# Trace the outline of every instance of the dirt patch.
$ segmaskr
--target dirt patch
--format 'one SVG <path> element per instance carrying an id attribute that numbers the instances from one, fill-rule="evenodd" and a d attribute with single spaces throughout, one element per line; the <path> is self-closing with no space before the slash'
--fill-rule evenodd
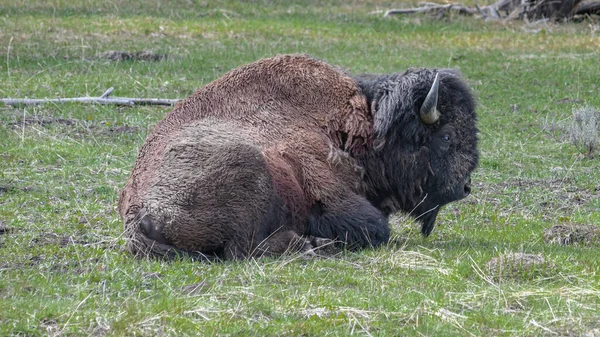
<path id="1" fill-rule="evenodd" d="M 8 123 L 8 126 L 15 127 L 30 126 L 34 125 L 45 126 L 53 124 L 58 124 L 70 126 L 75 125 L 79 122 L 75 119 L 71 119 L 48 117 L 40 117 L 36 116 L 34 117 L 20 117 L 17 121 Z"/>
<path id="2" fill-rule="evenodd" d="M 575 319 L 572 317 L 568 317 L 558 318 L 558 317 L 543 325 L 549 329 L 543 336 L 565 336 L 600 337 L 600 319 L 597 317 L 582 317 Z"/>
<path id="3" fill-rule="evenodd" d="M 548 243 L 563 245 L 586 245 L 600 243 L 600 227 L 592 225 L 576 224 L 560 224 L 544 230 L 543 235 L 545 242 Z"/>
<path id="4" fill-rule="evenodd" d="M 16 187 L 12 185 L 4 185 L 0 186 L 0 195 L 4 194 L 5 193 L 13 193 L 17 191 L 30 192 L 36 190 L 32 187 L 27 186 L 21 187 Z"/>
<path id="5" fill-rule="evenodd" d="M 543 256 L 536 254 L 514 253 L 507 253 L 494 258 L 493 258 L 485 265 L 488 272 L 496 282 L 501 282 L 507 280 L 529 280 L 542 277 L 549 277 L 553 275 L 556 267 L 552 262 L 546 260 Z"/>
<path id="6" fill-rule="evenodd" d="M 107 136 L 111 137 L 113 136 L 127 134 L 131 135 L 139 132 L 139 128 L 126 125 L 113 126 L 107 128 L 102 125 L 98 126 L 92 125 L 88 127 L 88 133 L 98 134 L 103 136 Z"/>
<path id="7" fill-rule="evenodd" d="M 581 101 L 580 99 L 564 98 L 556 101 L 557 104 L 568 104 L 581 103 Z"/>
<path id="8" fill-rule="evenodd" d="M 59 244 L 59 245 L 64 247 L 65 246 L 78 244 L 79 245 L 85 245 L 90 243 L 90 242 L 82 240 L 77 240 L 74 238 L 70 236 L 64 236 L 60 239 Z"/>
<path id="9" fill-rule="evenodd" d="M 57 234 L 53 233 L 43 233 L 34 238 L 30 242 L 30 246 L 48 245 L 57 244 L 62 247 L 76 244 L 80 245 L 84 245 L 92 243 L 87 241 L 77 239 L 71 236 L 61 236 Z"/>
<path id="10" fill-rule="evenodd" d="M 15 120 L 7 123 L 8 126 L 14 129 L 20 129 L 24 127 L 38 126 L 45 127 L 55 125 L 70 126 L 69 132 L 76 134 L 99 134 L 103 135 L 126 134 L 133 134 L 138 132 L 140 128 L 127 125 L 116 125 L 108 126 L 108 123 L 104 122 L 96 122 L 92 124 L 92 122 L 73 119 L 58 118 L 46 116 L 46 117 L 39 116 L 29 117 L 16 116 Z M 0 185 L 0 193 L 3 193 L 2 188 Z"/>
<path id="11" fill-rule="evenodd" d="M 25 261 L 21 260 L 20 262 L 5 262 L 1 264 L 0 265 L 0 271 L 5 270 L 21 269 L 34 266 L 38 266 L 42 260 L 43 259 L 39 256 L 34 256 Z"/>
<path id="12" fill-rule="evenodd" d="M 95 337 L 102 337 L 107 335 L 110 334 L 111 330 L 109 326 L 107 325 L 101 325 L 96 327 L 92 330 L 92 331 L 90 336 Z"/>
<path id="13" fill-rule="evenodd" d="M 37 236 L 30 240 L 30 247 L 35 246 L 43 245 L 58 244 L 61 240 L 61 239 L 57 234 L 53 233 L 45 233 Z"/>
<path id="14" fill-rule="evenodd" d="M 55 336 L 60 335 L 60 328 L 56 320 L 54 319 L 49 319 L 45 318 L 40 321 L 39 329 L 44 333 L 49 336 Z"/>
<path id="15" fill-rule="evenodd" d="M 71 274 L 75 275 L 86 274 L 95 269 L 99 269 L 103 268 L 99 263 L 100 259 L 96 258 L 92 258 L 87 260 L 79 261 L 74 260 L 63 262 L 52 262 L 52 265 L 48 266 L 43 266 L 43 268 L 48 268 L 49 272 L 64 274 Z"/>
<path id="16" fill-rule="evenodd" d="M 18 270 L 31 269 L 37 272 L 42 271 L 46 271 L 58 274 L 80 275 L 89 273 L 94 270 L 106 269 L 106 267 L 100 263 L 100 258 L 91 258 L 83 260 L 77 260 L 70 258 L 59 259 L 57 256 L 50 255 L 38 256 L 33 256 L 26 261 L 12 262 L 7 262 L 0 264 L 0 271 L 5 270 Z"/>
<path id="17" fill-rule="evenodd" d="M 513 200 L 513 207 L 518 208 L 529 208 L 533 210 L 551 210 L 553 215 L 557 211 L 567 213 L 578 207 L 585 206 L 597 199 L 600 198 L 600 186 L 590 187 L 578 187 L 572 179 L 511 179 L 503 182 L 492 184 L 476 183 L 477 192 L 473 194 L 473 198 L 466 199 L 465 202 L 472 203 L 479 203 L 484 202 L 496 205 L 503 204 L 498 196 L 506 196 L 510 195 Z M 536 197 L 532 200 L 527 200 L 533 198 L 529 195 L 533 193 Z M 516 194 L 513 190 L 517 190 Z"/>
<path id="18" fill-rule="evenodd" d="M 597 328 L 590 330 L 587 332 L 586 332 L 584 336 L 587 337 L 600 337 L 600 328 Z"/>
<path id="19" fill-rule="evenodd" d="M 113 127 L 108 129 L 107 131 L 112 134 L 117 133 L 121 133 L 133 134 L 138 132 L 139 128 L 135 127 L 127 126 L 128 125 L 123 125 L 121 126 Z"/>
<path id="20" fill-rule="evenodd" d="M 96 55 L 96 59 L 105 59 L 111 61 L 150 61 L 154 62 L 163 60 L 167 58 L 167 54 L 156 53 L 151 51 L 139 51 L 135 52 L 119 51 L 105 51 L 107 52 L 100 53 Z"/>

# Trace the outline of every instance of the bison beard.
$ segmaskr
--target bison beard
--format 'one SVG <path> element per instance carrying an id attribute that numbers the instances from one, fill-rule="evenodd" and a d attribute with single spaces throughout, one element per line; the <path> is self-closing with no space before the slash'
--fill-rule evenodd
<path id="1" fill-rule="evenodd" d="M 192 96 L 175 107 L 151 132 L 142 147 L 131 176 L 119 197 L 119 211 L 124 222 L 130 252 L 139 255 L 174 256 L 183 254 L 209 259 L 232 259 L 266 255 L 279 255 L 291 250 L 311 253 L 314 243 L 308 237 L 320 237 L 334 240 L 351 249 L 380 246 L 390 239 L 388 216 L 397 211 L 409 212 L 422 222 L 422 233 L 429 236 L 441 206 L 464 197 L 470 192 L 470 174 L 477 164 L 477 134 L 474 101 L 468 89 L 455 72 L 447 70 L 414 69 L 401 74 L 349 76 L 324 62 L 301 55 L 283 55 L 258 61 L 234 70 L 199 90 Z"/>

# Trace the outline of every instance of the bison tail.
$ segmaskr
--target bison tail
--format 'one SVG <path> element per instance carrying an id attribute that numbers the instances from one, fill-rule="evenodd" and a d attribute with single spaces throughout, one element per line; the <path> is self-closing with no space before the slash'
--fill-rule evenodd
<path id="1" fill-rule="evenodd" d="M 207 255 L 200 252 L 194 252 L 177 248 L 171 244 L 160 234 L 153 230 L 149 219 L 146 215 L 146 211 L 142 208 L 136 217 L 125 225 L 125 236 L 127 239 L 127 248 L 130 253 L 137 257 L 146 258 L 161 258 L 169 260 L 186 257 L 195 260 L 210 262 L 220 260 L 219 256 L 211 255 Z"/>

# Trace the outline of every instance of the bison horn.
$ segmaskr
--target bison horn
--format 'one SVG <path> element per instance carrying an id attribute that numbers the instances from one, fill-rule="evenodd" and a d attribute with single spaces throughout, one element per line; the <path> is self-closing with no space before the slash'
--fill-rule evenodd
<path id="1" fill-rule="evenodd" d="M 433 84 L 422 105 L 420 111 L 420 117 L 422 121 L 426 124 L 432 124 L 439 120 L 440 114 L 437 108 L 438 97 L 439 83 L 439 72 L 435 77 Z"/>

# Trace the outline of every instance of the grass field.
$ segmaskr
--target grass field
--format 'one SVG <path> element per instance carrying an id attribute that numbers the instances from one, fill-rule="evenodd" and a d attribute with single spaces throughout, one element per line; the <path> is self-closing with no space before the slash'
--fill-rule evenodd
<path id="1" fill-rule="evenodd" d="M 124 250 L 123 228 L 116 211 L 117 191 L 124 185 L 147 133 L 170 109 L 162 107 L 124 107 L 73 104 L 15 108 L 0 105 L 0 228 L 7 228 L 0 236 L 0 336 L 43 336 L 349 336 L 600 336 L 600 261 L 598 244 L 562 245 L 544 242 L 543 232 L 556 224 L 600 225 L 600 153 L 586 155 L 585 149 L 570 142 L 560 126 L 571 121 L 573 109 L 600 109 L 600 22 L 592 20 L 562 25 L 487 22 L 455 16 L 437 22 L 421 16 L 383 18 L 368 12 L 400 6 L 400 2 L 368 1 L 183 1 L 0 0 L 0 98 L 98 96 L 112 85 L 115 96 L 182 98 L 229 70 L 243 64 L 280 53 L 307 53 L 354 72 L 398 72 L 410 67 L 450 67 L 460 69 L 478 98 L 481 162 L 474 175 L 474 193 L 466 199 L 443 208 L 431 237 L 421 238 L 417 224 L 403 215 L 392 220 L 393 241 L 382 249 L 343 253 L 331 258 L 302 259 L 297 256 L 208 264 L 183 260 L 170 262 L 135 259 Z M 509 273 L 488 268 L 491 261 L 507 253 L 534 254 L 545 261 Z M 109 50 L 150 51 L 168 56 L 160 61 L 111 61 L 98 56 Z"/>

